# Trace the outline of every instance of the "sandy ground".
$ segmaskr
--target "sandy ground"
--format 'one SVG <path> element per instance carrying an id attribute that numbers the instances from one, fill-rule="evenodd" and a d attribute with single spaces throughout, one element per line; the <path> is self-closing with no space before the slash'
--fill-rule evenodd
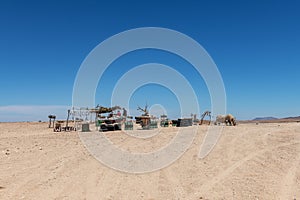
<path id="1" fill-rule="evenodd" d="M 285 200 L 300 199 L 300 123 L 262 124 L 241 124 L 236 127 L 224 127 L 222 135 L 214 150 L 204 159 L 198 159 L 197 155 L 208 126 L 200 126 L 193 144 L 183 156 L 171 165 L 159 171 L 143 174 L 129 174 L 113 170 L 97 161 L 85 148 L 76 132 L 67 132 L 55 133 L 47 127 L 47 123 L 0 123 L 0 199 L 115 199 L 212 199 L 280 199 Z M 168 143 L 175 133 L 177 128 L 170 127 L 162 130 L 161 134 L 148 139 L 139 139 L 130 137 L 120 131 L 116 132 L 106 133 L 113 143 L 120 147 L 129 151 L 137 151 L 146 152 L 160 147 Z"/>

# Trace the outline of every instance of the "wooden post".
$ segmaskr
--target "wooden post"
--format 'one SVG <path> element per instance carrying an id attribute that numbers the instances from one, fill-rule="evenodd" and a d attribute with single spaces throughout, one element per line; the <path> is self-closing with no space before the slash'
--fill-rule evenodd
<path id="1" fill-rule="evenodd" d="M 65 130 L 69 129 L 68 128 L 68 124 L 70 112 L 70 110 L 68 110 L 68 114 L 66 123 L 66 127 Z"/>
<path id="2" fill-rule="evenodd" d="M 49 128 L 51 128 L 51 120 L 50 116 L 48 116 L 49 118 Z"/>

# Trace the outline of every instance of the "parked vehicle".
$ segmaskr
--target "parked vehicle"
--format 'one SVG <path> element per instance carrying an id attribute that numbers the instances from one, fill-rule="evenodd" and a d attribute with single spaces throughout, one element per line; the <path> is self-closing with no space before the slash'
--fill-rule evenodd
<path id="1" fill-rule="evenodd" d="M 105 120 L 100 120 L 99 125 L 100 123 L 100 131 L 110 131 L 121 130 L 121 121 L 120 121 L 116 119 L 103 119 Z"/>

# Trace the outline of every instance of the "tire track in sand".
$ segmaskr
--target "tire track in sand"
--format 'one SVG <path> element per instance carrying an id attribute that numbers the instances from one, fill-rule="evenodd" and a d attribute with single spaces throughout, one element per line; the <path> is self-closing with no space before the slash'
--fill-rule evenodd
<path id="1" fill-rule="evenodd" d="M 296 191 L 299 195 L 300 191 L 300 188 L 297 188 L 296 180 L 297 174 L 297 170 L 299 169 L 300 161 L 300 148 L 299 145 L 297 149 L 298 151 L 297 157 L 296 157 L 294 162 L 291 163 L 292 165 L 289 169 L 285 176 L 284 176 L 282 180 L 281 189 L 279 195 L 279 199 L 285 200 L 288 199 L 295 199 Z"/>
<path id="2" fill-rule="evenodd" d="M 201 193 L 207 193 L 214 185 L 218 183 L 229 175 L 235 170 L 244 164 L 248 161 L 253 159 L 259 155 L 260 155 L 267 152 L 281 147 L 288 146 L 292 145 L 299 144 L 298 142 L 296 143 L 287 143 L 270 148 L 262 149 L 264 150 L 255 151 L 232 165 L 224 171 L 222 172 L 218 175 L 213 178 L 209 181 L 204 184 L 200 189 Z"/>

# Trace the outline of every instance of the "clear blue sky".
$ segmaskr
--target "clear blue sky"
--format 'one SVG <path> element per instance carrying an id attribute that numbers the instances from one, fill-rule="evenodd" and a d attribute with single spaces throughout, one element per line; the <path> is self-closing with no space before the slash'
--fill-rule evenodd
<path id="1" fill-rule="evenodd" d="M 0 83 L 1 87 L 0 110 L 0 121 L 10 121 L 47 119 L 47 113 L 52 111 L 64 118 L 66 112 L 64 106 L 72 105 L 72 96 L 73 84 L 78 70 L 82 62 L 91 50 L 110 36 L 129 29 L 141 27 L 164 27 L 179 31 L 193 38 L 204 47 L 216 63 L 223 78 L 227 94 L 227 110 L 239 119 L 249 119 L 260 116 L 272 116 L 277 117 L 296 116 L 300 115 L 300 11 L 300 1 L 165 1 L 109 1 L 105 2 L 89 1 L 13 1 L 1 1 L 0 6 Z M 141 64 L 149 62 L 159 62 L 171 65 L 177 63 L 177 67 L 188 64 L 168 53 L 150 50 L 138 52 L 116 61 L 113 65 L 125 65 L 129 68 Z M 168 95 L 167 89 L 153 85 L 141 88 L 132 96 L 131 106 L 135 107 L 138 102 L 141 107 L 145 104 L 165 103 L 173 94 Z M 196 90 L 201 109 L 210 109 L 209 95 L 203 81 Z M 104 92 L 100 81 L 96 98 L 98 104 L 109 104 L 109 99 Z M 189 76 L 192 82 L 198 80 L 194 73 L 182 71 L 184 75 Z M 112 65 L 107 72 L 107 78 L 116 73 L 117 68 Z M 167 95 L 159 99 L 150 95 L 144 96 L 152 92 Z M 169 109 L 176 109 L 175 103 Z M 113 89 L 109 85 L 105 90 Z"/>

